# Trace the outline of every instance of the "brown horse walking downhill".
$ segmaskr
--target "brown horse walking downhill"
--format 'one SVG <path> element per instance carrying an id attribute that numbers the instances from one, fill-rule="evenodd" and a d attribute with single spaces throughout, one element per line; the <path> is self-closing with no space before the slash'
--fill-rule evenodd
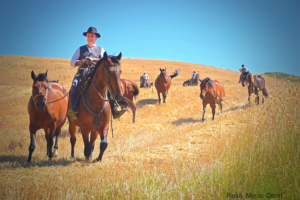
<path id="1" fill-rule="evenodd" d="M 134 105 L 133 100 L 133 96 L 136 100 L 136 97 L 139 93 L 139 89 L 137 84 L 129 80 L 123 79 L 121 79 L 121 82 L 123 86 L 123 91 L 122 91 L 125 98 L 129 99 L 132 102 L 129 102 L 133 105 L 131 106 L 130 107 L 133 113 L 133 118 L 132 122 L 135 123 L 136 106 Z M 126 107 L 122 105 L 121 105 L 121 107 Z"/>
<path id="2" fill-rule="evenodd" d="M 175 77 L 179 74 L 179 69 L 172 75 L 171 76 L 167 74 L 166 69 L 167 68 L 163 69 L 160 68 L 160 73 L 156 79 L 155 82 L 155 87 L 157 91 L 159 101 L 159 105 L 161 103 L 160 92 L 163 96 L 163 103 L 166 103 L 166 99 L 169 89 L 171 86 L 171 79 Z"/>
<path id="3" fill-rule="evenodd" d="M 61 85 L 55 82 L 48 81 L 47 77 L 47 73 L 42 73 L 37 76 L 32 70 L 31 75 L 34 82 L 32 88 L 32 95 L 29 100 L 28 105 L 28 110 L 30 121 L 29 127 L 30 135 L 30 142 L 29 151 L 28 162 L 31 162 L 32 154 L 35 148 L 35 144 L 36 132 L 40 129 L 44 129 L 45 133 L 45 137 L 47 141 L 47 154 L 50 160 L 53 156 L 52 148 L 53 144 L 53 140 L 54 134 L 56 138 L 54 154 L 57 155 L 58 143 L 58 139 L 61 129 L 64 124 L 66 120 L 67 107 L 68 101 L 68 94 L 66 89 Z"/>
<path id="4" fill-rule="evenodd" d="M 207 77 L 203 80 L 198 79 L 201 82 L 200 87 L 200 97 L 203 101 L 203 111 L 202 122 L 204 121 L 204 117 L 206 109 L 206 105 L 209 104 L 212 109 L 212 115 L 213 113 L 212 120 L 214 120 L 215 112 L 215 108 L 216 108 L 215 104 L 218 104 L 220 107 L 221 113 L 222 111 L 222 100 L 225 96 L 224 84 L 221 81 L 217 80 L 212 81 L 211 79 Z"/>
<path id="5" fill-rule="evenodd" d="M 91 78 L 91 83 L 81 95 L 78 104 L 78 118 L 74 119 L 68 116 L 69 122 L 69 132 L 71 136 L 70 140 L 71 144 L 71 156 L 74 157 L 74 148 L 76 140 L 76 130 L 77 126 L 80 127 L 84 143 L 84 154 L 87 160 L 88 159 L 92 158 L 92 154 L 96 140 L 99 134 L 101 138 L 100 151 L 97 161 L 101 161 L 104 152 L 108 146 L 107 137 L 109 126 L 110 115 L 111 111 L 107 95 L 109 89 L 111 98 L 118 101 L 124 98 L 121 90 L 122 86 L 120 79 L 121 70 L 120 65 L 120 61 L 122 56 L 121 52 L 117 57 L 109 57 L 105 51 L 103 58 L 97 62 Z M 68 107 L 71 107 L 70 100 Z M 88 137 L 91 132 L 90 138 Z"/>

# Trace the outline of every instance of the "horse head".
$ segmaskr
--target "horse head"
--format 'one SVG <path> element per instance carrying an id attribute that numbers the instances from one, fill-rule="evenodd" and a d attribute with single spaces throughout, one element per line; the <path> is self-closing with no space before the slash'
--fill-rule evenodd
<path id="1" fill-rule="evenodd" d="M 203 99 L 204 99 L 206 94 L 209 90 L 209 82 L 211 79 L 207 77 L 208 78 L 206 78 L 203 80 L 199 79 L 200 83 L 200 98 Z"/>
<path id="2" fill-rule="evenodd" d="M 245 74 L 242 74 L 242 83 L 243 87 L 249 83 L 250 83 L 250 78 L 249 73 Z"/>
<path id="3" fill-rule="evenodd" d="M 103 66 L 98 68 L 102 68 L 102 72 L 100 72 L 101 76 L 101 80 L 103 85 L 107 86 L 111 94 L 111 96 L 114 100 L 118 101 L 122 99 L 123 98 L 123 94 L 121 90 L 122 86 L 122 84 L 120 80 L 120 75 L 122 71 L 120 67 L 120 61 L 122 56 L 122 52 L 117 56 L 108 56 L 106 52 L 105 51 L 103 58 L 95 65 L 98 69 L 97 64 Z"/>
<path id="4" fill-rule="evenodd" d="M 160 76 L 162 76 L 164 79 L 165 85 L 167 83 L 166 74 L 167 76 L 166 69 L 167 68 L 163 69 L 160 68 L 160 73 L 161 71 Z"/>
<path id="5" fill-rule="evenodd" d="M 47 97 L 48 89 L 47 85 L 48 83 L 47 74 L 47 70 L 46 73 L 40 73 L 37 77 L 34 72 L 33 70 L 31 73 L 31 78 L 33 79 L 32 92 L 32 98 L 38 112 L 40 112 L 44 111 L 46 103 L 47 103 Z"/>

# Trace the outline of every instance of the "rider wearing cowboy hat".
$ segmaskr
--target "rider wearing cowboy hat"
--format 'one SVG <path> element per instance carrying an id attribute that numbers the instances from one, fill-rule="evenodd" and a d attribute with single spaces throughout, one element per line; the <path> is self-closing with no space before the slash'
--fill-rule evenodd
<path id="1" fill-rule="evenodd" d="M 83 35 L 86 36 L 87 42 L 87 44 L 82 46 L 77 49 L 72 58 L 70 63 L 72 67 L 78 67 L 78 71 L 76 75 L 73 80 L 71 90 L 71 106 L 68 110 L 68 115 L 69 115 L 76 120 L 77 116 L 78 111 L 77 104 L 78 86 L 81 78 L 83 69 L 87 67 L 88 65 L 87 61 L 88 62 L 93 65 L 103 57 L 104 52 L 105 52 L 103 48 L 95 44 L 96 40 L 102 36 L 98 32 L 97 34 L 97 29 L 94 27 L 89 27 L 87 31 L 88 32 L 83 32 Z M 126 112 L 126 109 L 123 109 L 120 111 L 117 110 L 118 104 L 115 102 L 110 102 L 111 106 L 113 115 L 114 118 L 118 118 Z"/>

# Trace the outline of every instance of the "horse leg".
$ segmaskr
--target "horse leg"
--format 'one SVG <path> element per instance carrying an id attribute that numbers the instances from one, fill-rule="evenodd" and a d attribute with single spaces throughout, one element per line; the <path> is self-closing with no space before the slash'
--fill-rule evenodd
<path id="1" fill-rule="evenodd" d="M 91 133 L 90 142 L 91 148 L 91 152 L 89 158 L 90 159 L 92 159 L 92 154 L 95 146 L 95 142 L 98 136 L 98 132 L 96 131 L 92 131 Z"/>
<path id="2" fill-rule="evenodd" d="M 74 158 L 74 148 L 76 141 L 76 129 L 77 127 L 72 120 L 69 120 L 69 133 L 71 137 L 70 136 L 71 150 L 71 157 Z"/>
<path id="3" fill-rule="evenodd" d="M 55 133 L 56 129 L 56 124 L 52 124 L 52 126 L 48 129 L 46 133 L 47 135 L 46 134 L 47 140 L 47 148 L 48 156 L 49 160 L 51 160 L 53 156 L 52 150 L 53 144 L 53 137 Z"/>
<path id="4" fill-rule="evenodd" d="M 32 154 L 35 148 L 35 142 L 37 127 L 36 127 L 30 123 L 29 127 L 30 135 L 30 140 L 29 151 L 28 162 L 31 162 Z"/>
<path id="5" fill-rule="evenodd" d="M 52 153 L 54 157 L 55 155 L 55 158 L 58 154 L 58 139 L 61 131 L 61 127 L 57 127 L 55 133 L 55 143 L 53 148 L 54 148 Z"/>
<path id="6" fill-rule="evenodd" d="M 215 114 L 215 109 L 216 107 L 214 103 L 212 104 L 210 104 L 210 106 L 212 109 L 212 120 L 214 120 Z"/>
<path id="7" fill-rule="evenodd" d="M 159 104 L 160 106 L 161 102 L 160 94 L 161 93 L 157 92 L 158 94 Z"/>
<path id="8" fill-rule="evenodd" d="M 55 134 L 55 141 L 52 154 L 53 154 L 54 157 L 57 157 L 58 153 L 58 140 L 59 134 Z"/>
<path id="9" fill-rule="evenodd" d="M 264 103 L 264 95 L 262 95 L 262 103 Z"/>
<path id="10" fill-rule="evenodd" d="M 108 125 L 104 127 L 103 130 L 100 130 L 99 133 L 101 137 L 100 150 L 100 152 L 98 158 L 97 157 L 96 161 L 101 161 L 104 153 L 108 145 L 107 141 Z"/>
<path id="11" fill-rule="evenodd" d="M 55 157 L 58 155 L 58 139 L 61 132 L 61 129 L 65 123 L 65 122 L 67 118 L 65 116 L 65 118 L 61 124 L 56 128 L 55 135 L 55 142 L 53 154 Z"/>
<path id="12" fill-rule="evenodd" d="M 251 95 L 250 86 L 248 88 L 248 96 L 249 94 L 248 98 L 249 106 L 250 104 L 250 99 Z"/>
<path id="13" fill-rule="evenodd" d="M 224 114 L 222 112 L 222 100 L 220 100 L 219 104 L 221 112 L 221 114 Z M 221 116 L 222 116 L 223 115 L 221 115 Z"/>
<path id="14" fill-rule="evenodd" d="M 259 94 L 257 86 L 256 88 L 255 86 L 254 91 L 256 96 L 255 99 L 255 104 L 256 102 L 258 106 L 259 104 Z"/>
<path id="15" fill-rule="evenodd" d="M 167 93 L 163 94 L 163 103 L 167 103 L 166 102 Z"/>
<path id="16" fill-rule="evenodd" d="M 84 153 L 86 160 L 89 160 L 89 158 L 91 154 L 92 150 L 91 145 L 89 139 L 89 132 L 87 131 L 82 129 L 81 132 L 82 130 L 82 134 L 84 145 Z"/>
<path id="17" fill-rule="evenodd" d="M 133 111 L 133 123 L 135 123 L 135 119 L 136 111 L 136 107 Z"/>
<path id="18" fill-rule="evenodd" d="M 206 105 L 207 105 L 205 101 L 203 99 L 203 112 L 202 121 L 203 123 L 205 119 L 204 118 L 205 113 L 206 109 Z"/>

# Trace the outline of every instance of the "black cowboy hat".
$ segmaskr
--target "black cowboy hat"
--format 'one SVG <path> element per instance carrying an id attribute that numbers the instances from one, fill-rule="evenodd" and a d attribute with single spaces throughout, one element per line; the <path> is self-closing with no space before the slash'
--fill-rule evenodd
<path id="1" fill-rule="evenodd" d="M 94 27 L 89 27 L 87 31 L 87 32 L 83 32 L 83 35 L 86 36 L 87 34 L 88 33 L 92 33 L 96 34 L 96 35 L 99 39 L 101 36 L 98 32 L 97 34 L 97 29 Z"/>

